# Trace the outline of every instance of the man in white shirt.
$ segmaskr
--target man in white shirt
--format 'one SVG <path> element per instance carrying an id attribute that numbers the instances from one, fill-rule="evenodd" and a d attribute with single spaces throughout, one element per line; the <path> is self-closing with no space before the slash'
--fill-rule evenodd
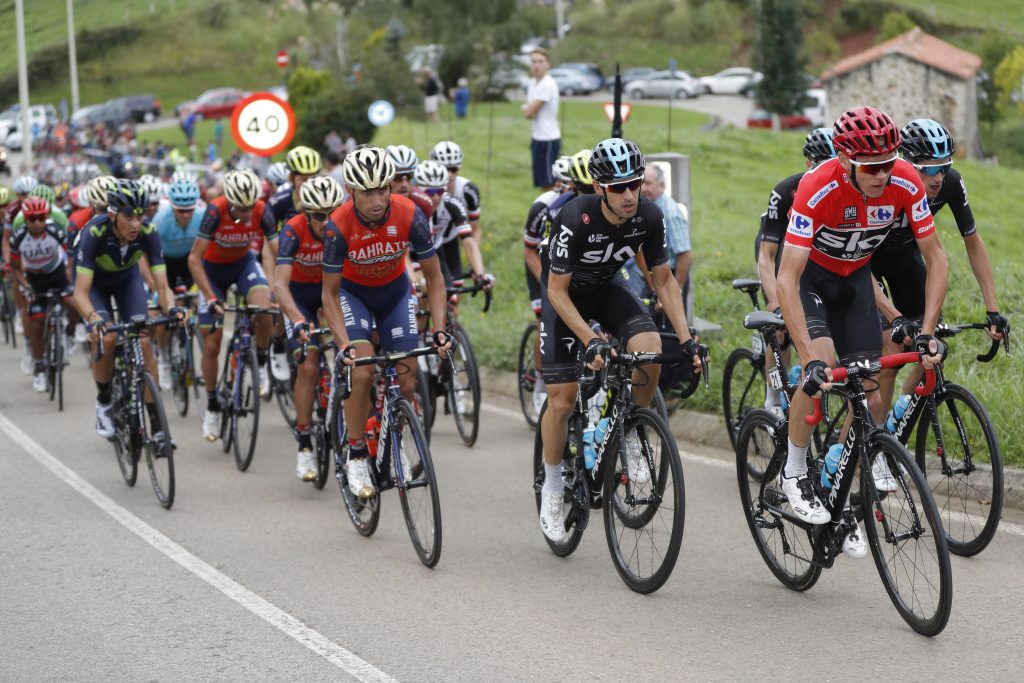
<path id="1" fill-rule="evenodd" d="M 554 182 L 551 172 L 552 163 L 559 157 L 561 148 L 561 135 L 558 120 L 559 93 L 557 84 L 549 74 L 550 64 L 546 50 L 538 48 L 530 53 L 533 78 L 527 90 L 526 102 L 522 106 L 523 113 L 531 122 L 531 146 L 534 186 L 549 190 L 553 187 Z"/>

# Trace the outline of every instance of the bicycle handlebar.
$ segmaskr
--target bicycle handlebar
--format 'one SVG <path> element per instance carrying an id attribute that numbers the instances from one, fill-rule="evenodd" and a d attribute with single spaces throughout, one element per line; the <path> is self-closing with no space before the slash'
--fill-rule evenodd
<path id="1" fill-rule="evenodd" d="M 330 327 L 322 327 L 320 328 L 313 328 L 306 331 L 308 336 L 310 339 L 314 336 L 319 335 L 328 335 L 332 334 Z M 303 364 L 307 358 L 308 352 L 309 341 L 301 343 L 299 358 L 296 360 L 299 365 Z"/>
<path id="2" fill-rule="evenodd" d="M 146 318 L 142 320 L 130 321 L 103 327 L 101 332 L 98 337 L 97 352 L 94 360 L 99 361 L 105 354 L 105 343 L 104 338 L 106 334 L 119 334 L 124 332 L 131 333 L 139 333 L 146 329 L 153 327 L 167 325 L 178 325 L 181 321 L 175 316 L 163 316 L 152 318 Z"/>
<path id="3" fill-rule="evenodd" d="M 1003 337 L 1002 341 L 993 339 L 988 352 L 976 355 L 976 360 L 985 363 L 992 361 L 998 352 L 999 347 L 1002 342 L 1006 355 L 1010 356 L 1010 324 L 1007 322 L 1003 329 L 997 330 L 1003 333 Z M 965 330 L 988 330 L 991 326 L 986 323 L 973 323 L 964 325 L 942 324 L 937 326 L 935 334 L 936 338 L 942 339 L 954 336 Z"/>
<path id="4" fill-rule="evenodd" d="M 459 294 L 469 294 L 475 297 L 478 292 L 483 291 L 485 296 L 485 302 L 482 310 L 486 313 L 489 309 L 493 298 L 493 279 L 489 282 L 485 282 L 476 283 L 470 286 L 452 287 L 446 289 L 447 296 Z M 467 275 L 472 278 L 472 273 Z"/>
<path id="5" fill-rule="evenodd" d="M 352 359 L 352 367 L 368 365 L 385 364 L 393 364 L 402 359 L 438 354 L 438 348 L 434 346 L 429 346 L 401 352 L 388 352 L 378 355 Z M 341 399 L 346 400 L 351 394 L 351 371 L 344 372 L 344 382 L 341 387 Z M 343 370 L 349 369 L 344 362 L 344 356 L 340 353 L 335 356 L 334 365 L 334 376 L 338 378 Z M 450 350 L 446 355 L 449 363 L 449 369 L 453 377 L 455 373 L 454 362 Z"/>

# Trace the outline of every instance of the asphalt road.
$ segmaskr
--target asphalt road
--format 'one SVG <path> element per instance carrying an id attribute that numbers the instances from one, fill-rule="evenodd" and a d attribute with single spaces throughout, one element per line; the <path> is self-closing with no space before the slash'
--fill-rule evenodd
<path id="1" fill-rule="evenodd" d="M 592 524 L 575 555 L 562 560 L 549 553 L 538 528 L 531 485 L 532 435 L 512 401 L 486 391 L 480 440 L 473 450 L 459 444 L 450 418 L 439 417 L 433 444 L 442 501 L 444 542 L 440 565 L 429 571 L 414 556 L 395 493 L 385 493 L 380 529 L 368 540 L 351 528 L 334 482 L 320 492 L 294 477 L 294 443 L 274 405 L 266 403 L 257 454 L 248 473 L 237 472 L 231 456 L 201 440 L 197 418 L 172 416 L 179 489 L 173 511 L 160 509 L 143 472 L 132 489 L 121 478 L 110 445 L 93 434 L 94 390 L 80 355 L 71 359 L 65 413 L 33 391 L 17 365 L 21 350 L 0 349 L 0 533 L 0 680 L 352 680 L 748 680 L 766 676 L 914 680 L 1010 680 L 1018 677 L 1024 641 L 1024 595 L 1018 578 L 1024 562 L 1024 525 L 1007 519 L 989 549 L 974 559 L 953 558 L 955 595 L 949 627 L 930 640 L 912 633 L 892 608 L 871 560 L 841 558 L 808 593 L 791 593 L 773 578 L 755 550 L 738 503 L 734 470 L 727 453 L 693 449 L 681 441 L 686 475 L 686 530 L 679 562 L 667 584 L 653 596 L 638 596 L 622 585 L 611 563 L 600 524 Z"/>

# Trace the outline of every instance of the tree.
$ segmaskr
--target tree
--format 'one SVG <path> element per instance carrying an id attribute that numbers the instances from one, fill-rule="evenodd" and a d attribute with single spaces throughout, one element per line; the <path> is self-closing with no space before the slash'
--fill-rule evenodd
<path id="1" fill-rule="evenodd" d="M 799 110 L 806 86 L 803 74 L 804 61 L 801 56 L 802 38 L 800 8 L 800 0 L 754 0 L 754 16 L 758 26 L 753 55 L 754 67 L 763 73 L 764 77 L 756 89 L 756 96 L 759 104 L 773 115 L 773 126 L 778 129 L 778 116 L 791 114 Z"/>
<path id="2" fill-rule="evenodd" d="M 995 85 L 998 92 L 997 108 L 1004 114 L 1016 110 L 1024 109 L 1024 46 L 1019 46 L 1006 55 L 995 70 L 994 77 Z"/>
<path id="3" fill-rule="evenodd" d="M 908 15 L 903 12 L 897 11 L 892 11 L 885 14 L 879 34 L 877 38 L 876 42 L 882 42 L 903 34 L 911 30 L 917 26 L 914 22 Z"/>

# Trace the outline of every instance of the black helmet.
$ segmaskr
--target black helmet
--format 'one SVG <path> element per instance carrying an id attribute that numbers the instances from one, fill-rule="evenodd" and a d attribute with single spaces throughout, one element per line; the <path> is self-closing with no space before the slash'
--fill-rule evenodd
<path id="1" fill-rule="evenodd" d="M 624 139 L 610 138 L 602 141 L 593 149 L 588 166 L 591 175 L 596 182 L 609 184 L 627 181 L 643 176 L 645 168 L 645 160 L 638 146 L 634 142 Z"/>
<path id="2" fill-rule="evenodd" d="M 150 205 L 147 191 L 136 181 L 121 179 L 116 182 L 115 187 L 109 190 L 107 195 L 108 201 L 107 210 L 114 213 L 122 213 L 138 215 L 143 215 Z"/>
<path id="3" fill-rule="evenodd" d="M 807 135 L 803 147 L 803 154 L 809 160 L 816 162 L 833 158 L 837 155 L 832 141 L 834 133 L 832 128 L 822 127 L 813 130 Z"/>
<path id="4" fill-rule="evenodd" d="M 949 132 L 943 125 L 932 119 L 920 118 L 912 121 L 905 125 L 901 132 L 901 142 L 900 149 L 903 154 L 904 158 L 915 161 L 919 160 L 946 159 L 951 158 L 955 151 L 954 142 Z"/>

